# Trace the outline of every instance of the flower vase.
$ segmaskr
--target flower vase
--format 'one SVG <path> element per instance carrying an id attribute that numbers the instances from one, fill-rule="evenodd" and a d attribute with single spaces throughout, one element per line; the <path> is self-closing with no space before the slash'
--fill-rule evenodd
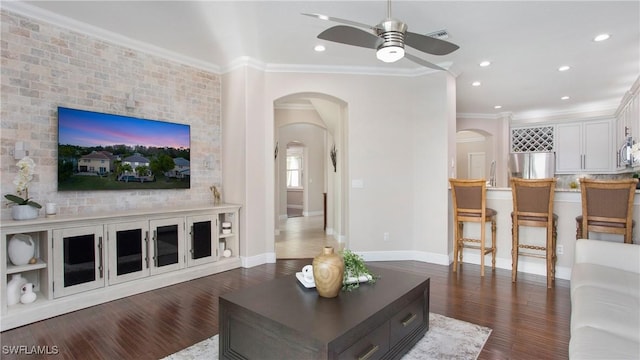
<path id="1" fill-rule="evenodd" d="M 34 257 L 35 251 L 35 244 L 31 236 L 27 234 L 16 234 L 11 237 L 8 243 L 7 252 L 8 257 L 12 264 L 17 266 L 24 265 L 28 264 L 30 260 Z"/>
<path id="2" fill-rule="evenodd" d="M 7 288 L 6 292 L 7 296 L 7 305 L 14 305 L 20 303 L 21 291 L 22 287 L 28 282 L 27 279 L 23 278 L 20 273 L 12 274 L 11 280 L 7 284 Z"/>
<path id="3" fill-rule="evenodd" d="M 33 291 L 34 287 L 33 283 L 26 283 L 21 287 L 21 291 L 20 302 L 23 304 L 29 304 L 35 301 L 37 297 L 36 293 Z"/>
<path id="4" fill-rule="evenodd" d="M 15 220 L 25 220 L 34 219 L 38 217 L 38 208 L 34 207 L 30 205 L 13 205 L 12 208 L 12 218 Z"/>
<path id="5" fill-rule="evenodd" d="M 342 257 L 334 252 L 334 247 L 323 247 L 323 252 L 319 255 L 315 257 L 312 263 L 313 267 L 313 274 L 318 294 L 322 297 L 329 298 L 333 298 L 337 296 L 342 288 L 344 269 L 344 263 Z"/>

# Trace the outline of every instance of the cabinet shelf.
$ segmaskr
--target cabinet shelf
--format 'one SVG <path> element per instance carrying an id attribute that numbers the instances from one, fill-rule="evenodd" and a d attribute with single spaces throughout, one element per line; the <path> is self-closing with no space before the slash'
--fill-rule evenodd
<path id="1" fill-rule="evenodd" d="M 6 273 L 8 274 L 12 274 L 35 270 L 42 269 L 47 267 L 47 263 L 40 259 L 37 259 L 37 262 L 34 264 L 30 264 L 15 266 L 17 265 L 7 264 L 7 268 Z"/>
<path id="2" fill-rule="evenodd" d="M 220 233 L 219 236 L 220 239 L 227 238 L 235 236 L 235 234 L 233 233 L 228 234 L 224 234 Z"/>
<path id="3" fill-rule="evenodd" d="M 18 303 L 13 305 L 8 306 L 8 310 L 13 314 L 18 313 L 31 311 L 34 307 L 38 307 L 46 305 L 47 301 L 46 297 L 39 291 L 35 291 L 36 296 L 36 300 L 34 302 L 27 304 Z"/>

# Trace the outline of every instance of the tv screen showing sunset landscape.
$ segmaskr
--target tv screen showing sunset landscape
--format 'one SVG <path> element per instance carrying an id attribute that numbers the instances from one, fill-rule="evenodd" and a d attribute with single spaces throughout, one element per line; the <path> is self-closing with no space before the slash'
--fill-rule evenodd
<path id="1" fill-rule="evenodd" d="M 58 191 L 67 191 L 135 189 L 163 189 L 190 188 L 190 129 L 189 125 L 74 109 L 58 107 Z"/>

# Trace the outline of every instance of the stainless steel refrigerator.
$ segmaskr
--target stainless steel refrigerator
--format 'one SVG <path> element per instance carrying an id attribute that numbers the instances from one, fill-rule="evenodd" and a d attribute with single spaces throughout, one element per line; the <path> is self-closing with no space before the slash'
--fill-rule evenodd
<path id="1" fill-rule="evenodd" d="M 532 153 L 511 153 L 509 159 L 509 169 L 511 177 L 529 179 L 533 179 L 550 178 L 555 176 L 555 153 L 551 152 L 534 152 Z"/>

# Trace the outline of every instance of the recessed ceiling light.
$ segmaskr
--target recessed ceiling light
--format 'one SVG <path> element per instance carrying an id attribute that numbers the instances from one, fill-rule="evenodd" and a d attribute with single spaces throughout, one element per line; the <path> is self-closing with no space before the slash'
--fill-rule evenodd
<path id="1" fill-rule="evenodd" d="M 481 85 L 481 82 L 477 81 L 474 81 L 471 85 L 475 87 L 477 87 Z"/>
<path id="2" fill-rule="evenodd" d="M 558 71 L 562 72 L 566 71 L 570 69 L 570 66 L 564 65 L 562 67 L 561 65 L 558 69 Z"/>
<path id="3" fill-rule="evenodd" d="M 567 100 L 571 98 L 568 96 L 563 96 L 562 95 L 561 100 Z"/>
<path id="4" fill-rule="evenodd" d="M 494 109 L 500 109 L 503 107 L 501 105 L 498 105 L 494 106 Z"/>
<path id="5" fill-rule="evenodd" d="M 326 50 L 325 46 L 321 45 L 316 45 L 314 48 L 315 51 L 318 52 L 322 52 Z"/>
<path id="6" fill-rule="evenodd" d="M 479 66 L 483 67 L 487 67 L 491 65 L 491 62 L 489 61 L 483 61 L 479 63 Z"/>
<path id="7" fill-rule="evenodd" d="M 610 38 L 610 35 L 608 34 L 598 34 L 593 40 L 593 41 L 598 42 L 604 41 Z"/>

